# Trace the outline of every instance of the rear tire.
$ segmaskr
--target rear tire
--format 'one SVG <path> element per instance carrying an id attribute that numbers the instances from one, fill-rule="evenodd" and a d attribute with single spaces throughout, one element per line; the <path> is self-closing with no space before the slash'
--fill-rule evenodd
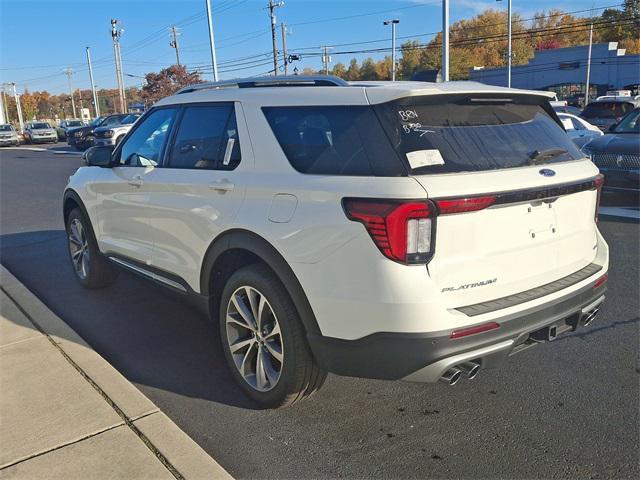
<path id="1" fill-rule="evenodd" d="M 67 220 L 66 229 L 68 241 L 68 248 L 71 264 L 76 278 L 83 287 L 90 289 L 101 288 L 112 284 L 117 277 L 118 270 L 109 260 L 100 253 L 91 226 L 79 208 L 75 208 L 70 213 Z"/>
<path id="2" fill-rule="evenodd" d="M 307 342 L 305 332 L 297 310 L 279 278 L 266 265 L 254 264 L 242 268 L 235 272 L 227 282 L 221 297 L 219 317 L 220 336 L 225 357 L 234 378 L 247 395 L 263 408 L 278 408 L 290 405 L 309 396 L 319 389 L 326 379 L 327 373 L 316 365 Z"/>

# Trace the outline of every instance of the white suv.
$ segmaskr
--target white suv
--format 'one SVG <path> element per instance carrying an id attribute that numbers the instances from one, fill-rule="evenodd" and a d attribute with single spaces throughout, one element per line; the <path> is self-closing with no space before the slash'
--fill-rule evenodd
<path id="1" fill-rule="evenodd" d="M 222 346 L 232 373 L 245 391 L 262 406 L 283 406 L 310 395 L 321 386 L 328 372 L 351 376 L 455 384 L 460 377 L 473 378 L 481 368 L 493 368 L 510 355 L 591 323 L 605 297 L 609 249 L 596 227 L 596 214 L 602 175 L 569 139 L 549 104 L 550 93 L 501 88 L 466 82 L 435 83 L 408 82 L 348 83 L 334 77 L 279 77 L 195 85 L 159 102 L 142 117 L 117 147 L 94 147 L 85 153 L 87 165 L 72 175 L 64 195 L 64 215 L 73 267 L 79 281 L 89 289 L 112 283 L 120 266 L 197 300 L 219 324 Z"/>

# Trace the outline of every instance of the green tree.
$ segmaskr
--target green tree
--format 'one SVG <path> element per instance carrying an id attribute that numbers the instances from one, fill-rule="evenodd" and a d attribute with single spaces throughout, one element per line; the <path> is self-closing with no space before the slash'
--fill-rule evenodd
<path id="1" fill-rule="evenodd" d="M 346 78 L 347 74 L 347 69 L 345 65 L 343 63 L 339 62 L 340 63 L 335 64 L 331 71 L 331 74 L 340 78 Z"/>
<path id="2" fill-rule="evenodd" d="M 360 78 L 360 68 L 356 59 L 355 58 L 350 61 L 350 63 L 346 73 L 346 79 L 349 80 L 359 80 Z"/>

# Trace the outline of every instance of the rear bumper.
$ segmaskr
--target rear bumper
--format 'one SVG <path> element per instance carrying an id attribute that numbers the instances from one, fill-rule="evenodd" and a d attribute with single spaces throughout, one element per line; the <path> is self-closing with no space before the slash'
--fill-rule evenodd
<path id="1" fill-rule="evenodd" d="M 340 375 L 370 378 L 430 382 L 436 382 L 448 368 L 467 361 L 474 361 L 481 364 L 482 368 L 495 368 L 510 355 L 520 352 L 540 342 L 539 338 L 534 340 L 532 334 L 555 325 L 557 334 L 569 332 L 584 326 L 591 313 L 595 314 L 604 300 L 606 284 L 595 288 L 592 282 L 578 290 L 547 303 L 512 314 L 491 319 L 501 325 L 497 329 L 457 339 L 450 339 L 451 331 L 422 333 L 376 333 L 357 340 L 347 340 L 318 336 L 310 336 L 309 341 L 316 360 L 323 368 Z M 603 268 L 599 273 L 598 278 L 607 272 Z"/>

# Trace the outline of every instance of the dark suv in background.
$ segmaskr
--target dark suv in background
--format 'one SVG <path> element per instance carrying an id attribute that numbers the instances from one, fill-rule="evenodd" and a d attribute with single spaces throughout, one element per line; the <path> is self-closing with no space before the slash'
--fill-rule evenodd
<path id="1" fill-rule="evenodd" d="M 640 194 L 640 108 L 636 108 L 625 116 L 619 123 L 613 126 L 606 134 L 591 141 L 581 149 L 584 153 L 590 155 L 592 160 L 605 175 L 604 191 L 632 194 L 636 195 Z"/>
<path id="2" fill-rule="evenodd" d="M 73 146 L 79 150 L 84 150 L 94 145 L 94 135 L 96 127 L 109 126 L 114 126 L 119 125 L 129 114 L 115 114 L 103 117 L 99 117 L 85 127 L 78 128 L 69 133 L 67 137 L 67 143 L 71 146 Z"/>
<path id="3" fill-rule="evenodd" d="M 630 97 L 632 96 L 605 96 L 598 98 L 587 105 L 582 112 L 580 116 L 603 131 L 606 132 L 614 125 L 621 121 L 623 117 L 628 114 L 636 108 L 640 107 L 640 96 Z"/>

